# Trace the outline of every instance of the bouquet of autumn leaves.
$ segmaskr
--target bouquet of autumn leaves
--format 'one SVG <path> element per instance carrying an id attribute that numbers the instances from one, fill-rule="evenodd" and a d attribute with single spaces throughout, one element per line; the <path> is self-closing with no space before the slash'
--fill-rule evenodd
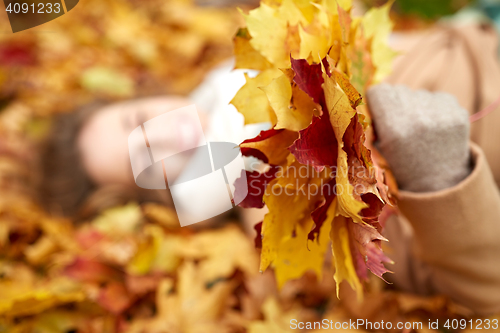
<path id="1" fill-rule="evenodd" d="M 279 286 L 288 280 L 299 277 L 308 269 L 320 276 L 326 252 L 331 245 L 333 251 L 337 292 L 340 282 L 346 279 L 361 299 L 363 288 L 362 282 L 368 279 L 368 270 L 380 277 L 388 271 L 383 265 L 391 261 L 382 251 L 381 242 L 386 240 L 381 234 L 385 219 L 394 203 L 391 193 L 396 192 L 390 173 L 381 157 L 371 145 L 373 138 L 370 116 L 362 98 L 368 86 L 380 81 L 390 70 L 393 52 L 385 42 L 392 28 L 389 16 L 390 3 L 370 10 L 362 18 L 351 17 L 352 0 L 286 0 L 278 1 L 264 0 L 258 8 L 244 15 L 247 27 L 239 30 L 235 38 L 236 68 L 259 70 L 259 74 L 254 77 L 246 76 L 246 83 L 237 93 L 231 103 L 244 115 L 246 123 L 272 122 L 272 128 L 261 132 L 257 137 L 244 141 L 240 146 L 243 155 L 257 158 L 268 164 L 266 172 L 246 171 L 249 193 L 239 205 L 246 208 L 269 208 L 262 223 L 255 226 L 259 234 L 256 243 L 262 248 L 260 269 L 274 268 Z M 237 197 L 242 184 L 243 178 L 237 180 Z"/>

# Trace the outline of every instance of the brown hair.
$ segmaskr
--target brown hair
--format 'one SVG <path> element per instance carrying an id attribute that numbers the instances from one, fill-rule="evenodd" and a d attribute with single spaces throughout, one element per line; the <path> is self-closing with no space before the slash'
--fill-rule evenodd
<path id="1" fill-rule="evenodd" d="M 70 216 L 78 220 L 89 218 L 108 208 L 124 204 L 130 201 L 141 202 L 145 201 L 160 202 L 172 206 L 172 202 L 169 191 L 161 191 L 143 190 L 135 186 L 113 185 L 102 187 L 98 187 L 92 182 L 83 166 L 77 144 L 77 138 L 86 121 L 96 112 L 107 104 L 101 101 L 90 104 L 70 113 L 57 116 L 53 121 L 52 128 L 41 149 L 40 160 L 41 172 L 39 194 L 39 201 L 51 214 Z"/>

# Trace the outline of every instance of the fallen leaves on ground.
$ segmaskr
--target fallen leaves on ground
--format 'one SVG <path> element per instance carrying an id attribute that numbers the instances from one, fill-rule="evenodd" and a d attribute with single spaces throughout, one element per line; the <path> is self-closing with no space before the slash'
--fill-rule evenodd
<path id="1" fill-rule="evenodd" d="M 358 319 L 391 322 L 427 322 L 429 318 L 441 320 L 470 318 L 470 312 L 442 297 L 425 297 L 380 290 L 380 280 L 368 279 L 368 290 L 362 303 L 356 302 L 356 292 L 347 286 L 341 288 L 341 302 L 335 296 L 335 285 L 331 277 L 334 271 L 328 246 L 330 224 L 324 224 L 313 242 L 308 233 L 314 222 L 307 215 L 296 230 L 296 234 L 283 240 L 274 263 L 276 272 L 258 273 L 258 253 L 251 238 L 234 223 L 215 229 L 193 230 L 172 226 L 173 209 L 152 203 L 139 204 L 131 203 L 104 211 L 99 216 L 77 224 L 48 215 L 36 206 L 20 202 L 16 205 L 0 205 L 0 221 L 6 226 L 7 243 L 0 245 L 0 330 L 8 332 L 38 332 L 65 333 L 69 331 L 86 333 L 123 332 L 157 333 L 164 332 L 293 332 L 294 323 L 302 322 L 307 331 L 315 330 L 320 323 L 332 325 Z M 296 247 L 308 246 L 310 251 L 297 254 Z M 326 213 L 327 217 L 335 212 L 335 204 L 330 204 Z M 363 326 L 352 332 L 368 332 Z M 344 217 L 343 228 L 360 224 L 347 224 Z M 372 238 L 361 238 L 360 243 L 369 242 Z M 34 246 L 49 241 L 51 246 Z M 38 258 L 33 264 L 29 260 L 34 257 Z"/>

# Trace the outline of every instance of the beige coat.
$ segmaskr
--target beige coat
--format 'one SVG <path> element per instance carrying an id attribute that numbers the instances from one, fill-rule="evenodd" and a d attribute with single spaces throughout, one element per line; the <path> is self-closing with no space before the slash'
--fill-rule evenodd
<path id="1" fill-rule="evenodd" d="M 391 268 L 394 273 L 387 277 L 402 289 L 425 294 L 444 293 L 459 303 L 479 313 L 500 312 L 500 195 L 498 189 L 500 182 L 500 106 L 490 114 L 471 126 L 471 153 L 474 164 L 473 172 L 463 181 L 450 189 L 429 193 L 419 193 L 401 192 L 399 200 L 400 216 L 392 218 L 387 222 L 385 233 L 390 242 L 389 256 L 396 262 Z M 462 106 L 473 114 L 487 107 L 500 97 L 500 69 L 497 56 L 497 38 L 495 32 L 490 28 L 468 26 L 459 28 L 439 27 L 425 34 L 402 39 L 401 48 L 408 51 L 395 62 L 394 74 L 388 79 L 389 83 L 402 83 L 412 88 L 448 92 L 456 96 Z"/>

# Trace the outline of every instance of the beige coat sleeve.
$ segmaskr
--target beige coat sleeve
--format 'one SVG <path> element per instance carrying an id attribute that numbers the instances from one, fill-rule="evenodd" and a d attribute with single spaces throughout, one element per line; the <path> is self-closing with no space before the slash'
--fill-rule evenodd
<path id="1" fill-rule="evenodd" d="M 487 313 L 500 311 L 500 195 L 483 152 L 478 146 L 472 144 L 471 148 L 474 166 L 473 171 L 466 179 L 452 188 L 430 193 L 420 193 L 400 192 L 399 207 L 402 215 L 387 222 L 385 234 L 389 241 L 388 254 L 396 262 L 391 268 L 395 273 L 387 277 L 401 289 L 424 294 L 445 294 L 458 303 L 467 307 L 478 313 Z"/>
<path id="2" fill-rule="evenodd" d="M 416 34 L 403 34 L 401 38 L 394 38 L 394 47 L 401 55 L 395 59 L 393 74 L 385 81 L 392 84 L 403 84 L 413 89 L 421 89 L 447 92 L 455 96 L 461 105 L 472 114 L 476 113 L 492 105 L 500 96 L 500 67 L 497 54 L 498 46 L 498 35 L 493 27 L 482 25 L 459 26 L 439 25 L 431 30 Z M 485 154 L 498 186 L 500 187 L 500 132 L 497 127 L 500 122 L 500 105 L 486 117 L 476 122 L 471 125 L 471 140 L 480 146 Z"/>

